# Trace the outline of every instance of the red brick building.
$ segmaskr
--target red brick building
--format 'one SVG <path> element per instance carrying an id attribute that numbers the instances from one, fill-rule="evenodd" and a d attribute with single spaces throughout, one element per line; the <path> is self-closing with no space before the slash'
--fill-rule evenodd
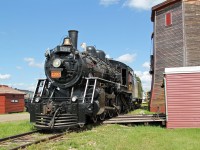
<path id="1" fill-rule="evenodd" d="M 19 91 L 5 85 L 0 85 L 0 114 L 15 112 L 20 112 L 24 111 L 24 97 L 25 93 Z"/>
<path id="2" fill-rule="evenodd" d="M 153 7 L 152 12 L 151 21 L 153 22 L 154 28 L 153 40 L 154 40 L 153 54 L 151 57 L 151 68 L 150 72 L 152 75 L 152 86 L 151 90 L 150 111 L 157 112 L 165 112 L 165 100 L 164 91 L 163 76 L 165 68 L 178 67 L 196 66 L 200 66 L 200 0 L 167 0 L 162 3 Z"/>

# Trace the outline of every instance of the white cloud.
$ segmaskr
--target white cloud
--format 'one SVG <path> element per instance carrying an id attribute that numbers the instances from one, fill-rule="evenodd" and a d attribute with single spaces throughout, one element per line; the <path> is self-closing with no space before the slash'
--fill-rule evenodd
<path id="1" fill-rule="evenodd" d="M 22 87 L 25 87 L 25 83 L 7 83 L 8 86 L 13 88 L 22 89 L 22 90 L 25 89 L 27 89 Z"/>
<path id="2" fill-rule="evenodd" d="M 12 78 L 11 77 L 11 75 L 9 74 L 0 74 L 0 80 L 4 80 Z"/>
<path id="3" fill-rule="evenodd" d="M 22 83 L 15 83 L 11 86 L 24 86 L 26 84 Z"/>
<path id="4" fill-rule="evenodd" d="M 120 0 L 100 0 L 100 5 L 109 6 L 109 5 L 118 4 Z"/>
<path id="5" fill-rule="evenodd" d="M 9 87 L 16 88 L 22 90 L 27 90 L 34 91 L 36 87 L 36 84 L 34 83 L 35 84 L 31 83 L 33 84 L 19 83 L 8 83 L 5 85 L 11 86 Z"/>
<path id="6" fill-rule="evenodd" d="M 43 68 L 44 64 L 42 63 L 36 63 L 34 58 L 24 58 L 25 61 L 29 63 L 27 64 L 32 67 Z"/>
<path id="7" fill-rule="evenodd" d="M 18 86 L 16 85 L 19 89 L 33 91 L 35 91 L 36 85 L 37 84 L 23 84 L 22 82 L 21 86 L 19 83 Z"/>
<path id="8" fill-rule="evenodd" d="M 135 9 L 135 8 L 137 9 L 148 10 L 152 7 L 166 0 L 128 0 L 122 5 L 124 6 Z"/>
<path id="9" fill-rule="evenodd" d="M 147 82 L 151 81 L 151 76 L 148 71 L 140 72 L 142 71 L 135 71 L 135 74 L 140 77 L 141 80 Z"/>
<path id="10" fill-rule="evenodd" d="M 20 70 L 23 68 L 20 66 L 16 66 L 17 69 Z"/>
<path id="11" fill-rule="evenodd" d="M 109 54 L 106 54 L 106 58 L 111 58 Z"/>
<path id="12" fill-rule="evenodd" d="M 135 60 L 136 54 L 125 54 L 115 59 L 118 61 L 120 61 L 126 63 L 130 63 L 134 61 Z"/>
<path id="13" fill-rule="evenodd" d="M 35 85 L 31 85 L 27 87 L 27 90 L 32 91 L 34 92 L 36 88 Z"/>
<path id="14" fill-rule="evenodd" d="M 149 70 L 150 68 L 150 63 L 148 62 L 144 62 L 144 64 L 142 66 L 147 69 Z"/>
<path id="15" fill-rule="evenodd" d="M 147 10 L 151 9 L 152 7 L 165 1 L 166 0 L 123 0 L 123 6 L 128 7 L 132 9 L 136 9 Z M 100 0 L 100 5 L 109 6 L 109 5 L 118 4 L 120 0 Z"/>
<path id="16" fill-rule="evenodd" d="M 142 82 L 143 90 L 147 92 L 148 91 L 151 89 L 151 76 L 148 71 L 143 71 L 145 72 L 139 71 L 135 71 L 135 73 L 139 78 L 140 76 L 140 78 Z"/>

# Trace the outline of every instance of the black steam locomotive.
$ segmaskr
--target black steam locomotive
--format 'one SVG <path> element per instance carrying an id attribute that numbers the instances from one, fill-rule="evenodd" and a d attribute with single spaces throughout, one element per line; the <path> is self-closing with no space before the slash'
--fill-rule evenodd
<path id="1" fill-rule="evenodd" d="M 83 52 L 78 52 L 77 47 L 78 31 L 70 30 L 69 33 L 69 37 L 64 38 L 62 45 L 60 45 L 45 53 L 46 60 L 45 63 L 45 69 L 46 79 L 39 79 L 35 90 L 34 95 L 29 107 L 30 117 L 30 121 L 35 123 L 35 126 L 40 129 L 63 129 L 78 126 L 82 127 L 89 121 L 97 122 L 97 119 L 103 120 L 107 117 L 112 117 L 117 114 L 121 113 L 125 113 L 137 107 L 141 104 L 141 94 L 137 88 L 141 88 L 141 84 L 136 80 L 136 76 L 131 68 L 123 63 L 118 61 L 106 58 L 104 51 L 98 50 L 93 46 L 87 46 Z"/>

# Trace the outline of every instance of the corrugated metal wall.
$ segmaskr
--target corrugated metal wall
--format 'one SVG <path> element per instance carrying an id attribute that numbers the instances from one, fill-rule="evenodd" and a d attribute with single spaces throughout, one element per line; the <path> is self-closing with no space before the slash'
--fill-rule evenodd
<path id="1" fill-rule="evenodd" d="M 200 126 L 200 73 L 188 73 L 182 74 L 176 73 L 178 74 L 166 74 L 166 83 L 165 88 L 166 86 L 166 90 L 167 120 L 167 128 L 199 128 Z"/>

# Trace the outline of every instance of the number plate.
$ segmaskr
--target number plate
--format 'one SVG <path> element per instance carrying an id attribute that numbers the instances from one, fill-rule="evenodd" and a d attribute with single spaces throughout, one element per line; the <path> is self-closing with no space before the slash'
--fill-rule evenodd
<path id="1" fill-rule="evenodd" d="M 51 78 L 60 78 L 61 76 L 61 71 L 57 70 L 52 70 L 51 73 Z"/>

